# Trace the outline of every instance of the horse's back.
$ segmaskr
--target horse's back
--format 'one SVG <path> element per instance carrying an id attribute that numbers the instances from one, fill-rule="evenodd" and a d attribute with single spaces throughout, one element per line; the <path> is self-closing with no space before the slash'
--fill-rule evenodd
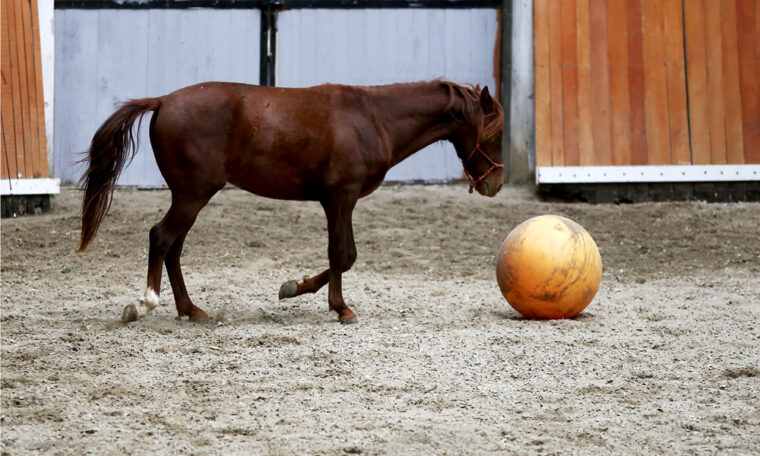
<path id="1" fill-rule="evenodd" d="M 186 180 L 184 174 L 201 172 L 211 177 L 217 186 L 223 179 L 259 195 L 289 199 L 318 199 L 320 190 L 354 174 L 365 171 L 367 158 L 376 144 L 366 141 L 366 134 L 374 131 L 363 88 L 337 85 L 325 85 L 306 88 L 267 87 L 236 83 L 206 82 L 183 88 L 164 96 L 150 134 L 159 167 L 166 179 Z"/>
<path id="2" fill-rule="evenodd" d="M 306 132 L 315 127 L 321 130 L 331 127 L 330 121 L 335 121 L 339 126 L 348 124 L 356 114 L 366 114 L 365 92 L 361 87 L 327 84 L 305 88 L 288 88 L 261 86 L 240 83 L 222 82 L 205 82 L 179 89 L 163 97 L 161 110 L 167 115 L 177 115 L 186 128 L 212 128 L 221 122 L 225 124 L 235 120 L 242 120 L 248 123 L 267 124 L 265 127 Z M 196 126 L 194 120 L 201 124 Z"/>

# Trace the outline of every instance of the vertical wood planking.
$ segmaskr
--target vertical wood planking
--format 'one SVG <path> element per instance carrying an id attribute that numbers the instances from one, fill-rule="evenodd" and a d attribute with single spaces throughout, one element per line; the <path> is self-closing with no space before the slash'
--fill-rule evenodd
<path id="1" fill-rule="evenodd" d="M 15 147 L 11 152 L 11 160 L 14 164 L 15 168 L 12 178 L 17 178 L 24 175 L 25 167 L 23 160 L 24 134 L 24 128 L 22 98 L 20 87 L 19 68 L 18 45 L 16 30 L 18 23 L 15 10 L 19 5 L 14 2 L 2 4 L 2 9 L 7 10 L 8 18 L 9 50 L 10 65 L 6 70 L 10 76 L 11 105 L 13 110 L 14 124 Z"/>
<path id="2" fill-rule="evenodd" d="M 760 163 L 760 37 L 756 34 L 760 25 L 756 23 L 760 7 L 755 0 L 737 0 L 737 26 L 739 61 L 740 87 L 741 92 L 744 159 L 744 163 Z"/>
<path id="3" fill-rule="evenodd" d="M 28 2 L 17 2 L 15 6 L 15 44 L 18 60 L 16 67 L 20 85 L 19 89 L 21 93 L 23 130 L 23 151 L 18 160 L 23 159 L 23 177 L 31 176 L 33 172 L 33 167 L 31 161 L 37 146 L 34 143 L 34 135 L 32 135 L 32 117 L 30 100 L 29 81 L 27 75 L 27 47 L 25 44 L 28 34 L 27 30 L 28 26 L 29 7 Z"/>
<path id="4" fill-rule="evenodd" d="M 564 162 L 565 166 L 576 166 L 580 164 L 579 157 L 578 107 L 577 43 L 576 28 L 576 0 L 562 0 L 560 8 L 561 50 L 563 98 L 562 102 L 563 110 L 563 130 L 565 145 Z"/>
<path id="5" fill-rule="evenodd" d="M 579 143 L 579 165 L 584 166 L 594 165 L 594 146 L 592 124 L 591 99 L 590 28 L 589 19 L 589 0 L 576 0 L 577 10 L 577 58 L 578 80 L 578 105 L 579 113 L 578 117 Z"/>
<path id="6" fill-rule="evenodd" d="M 707 58 L 705 28 L 705 9 L 704 0 L 691 0 L 684 2 L 685 42 L 686 46 L 689 107 L 692 157 L 692 164 L 710 164 L 710 137 L 708 93 Z"/>
<path id="7" fill-rule="evenodd" d="M 641 0 L 626 0 L 626 8 L 628 51 L 628 68 L 630 119 L 631 124 L 630 131 L 630 160 L 632 165 L 643 165 L 648 163 L 645 99 L 645 88 L 643 54 L 643 40 L 641 10 Z"/>
<path id="8" fill-rule="evenodd" d="M 594 149 L 594 164 L 600 166 L 612 164 L 611 143 L 610 97 L 609 52 L 607 26 L 607 0 L 589 0 L 590 13 L 589 17 L 591 46 L 590 50 L 591 68 L 591 103 Z"/>
<path id="9" fill-rule="evenodd" d="M 626 0 L 609 0 L 608 19 L 608 28 L 610 72 L 610 104 L 612 159 L 612 165 L 631 165 L 630 118 L 629 71 L 627 21 L 627 10 L 625 4 Z"/>
<path id="10" fill-rule="evenodd" d="M 671 164 L 670 143 L 668 124 L 667 83 L 666 71 L 664 66 L 665 60 L 665 52 L 663 48 L 665 36 L 664 30 L 663 5 L 660 0 L 642 0 L 642 25 L 645 32 L 643 36 L 643 47 L 645 90 L 645 100 L 648 152 L 648 163 L 655 165 Z"/>
<path id="11" fill-rule="evenodd" d="M 23 114 L 24 110 L 19 69 L 20 63 L 18 48 L 19 43 L 24 41 L 18 41 L 17 28 L 18 22 L 16 18 L 16 11 L 18 4 L 14 2 L 4 3 L 4 9 L 8 10 L 9 48 L 9 58 L 11 63 L 8 69 L 10 75 L 11 85 L 10 83 L 14 122 L 15 148 L 11 152 L 11 160 L 15 165 L 15 170 L 11 177 L 15 178 L 21 177 L 25 176 L 24 150 L 25 141 L 24 120 Z"/>
<path id="12" fill-rule="evenodd" d="M 707 63 L 709 117 L 710 137 L 711 164 L 726 164 L 726 149 L 725 110 L 723 88 L 723 61 L 720 0 L 705 0 L 705 27 Z"/>
<path id="13" fill-rule="evenodd" d="M 549 17 L 550 64 L 550 81 L 551 87 L 550 94 L 552 102 L 551 116 L 552 136 L 552 166 L 564 166 L 564 155 L 565 149 L 563 123 L 563 111 L 564 113 L 563 100 L 562 59 L 561 51 L 562 49 L 561 23 L 560 18 L 561 13 L 560 2 L 563 0 L 549 0 L 549 7 L 548 11 Z"/>
<path id="14" fill-rule="evenodd" d="M 538 166 L 584 165 L 760 163 L 760 2 L 756 0 L 537 0 L 534 4 L 536 95 L 537 161 Z"/>
<path id="15" fill-rule="evenodd" d="M 17 44 L 19 55 L 24 57 L 19 69 L 22 91 L 25 95 L 25 110 L 28 122 L 24 124 L 25 146 L 24 159 L 26 171 L 23 177 L 27 178 L 40 177 L 39 160 L 40 146 L 39 129 L 40 117 L 37 111 L 37 82 L 35 77 L 34 58 L 33 48 L 34 44 L 30 1 L 24 1 L 17 5 L 17 11 L 21 11 L 21 23 L 17 25 L 17 32 L 20 32 L 20 40 Z M 44 117 L 41 122 L 44 124 Z"/>
<path id="16" fill-rule="evenodd" d="M 39 167 L 36 171 L 39 177 L 48 177 L 47 140 L 47 136 L 45 120 L 45 109 L 42 68 L 42 55 L 40 41 L 41 39 L 39 27 L 39 14 L 37 1 L 31 1 L 32 34 L 34 41 L 32 52 L 35 70 L 35 75 L 37 95 L 38 129 L 39 146 L 38 157 Z"/>
<path id="17" fill-rule="evenodd" d="M 535 0 L 534 7 L 534 37 L 535 119 L 536 136 L 535 140 L 536 154 L 536 166 L 552 166 L 552 129 L 550 61 L 549 18 L 549 0 Z"/>
<path id="18" fill-rule="evenodd" d="M 26 131 L 25 127 L 27 118 L 25 115 L 24 98 L 25 93 L 22 86 L 21 72 L 23 53 L 19 54 L 19 49 L 20 45 L 19 40 L 21 33 L 18 29 L 21 25 L 19 19 L 21 12 L 17 10 L 22 6 L 15 2 L 5 3 L 3 7 L 8 8 L 8 27 L 10 31 L 11 65 L 9 69 L 11 76 L 11 91 L 13 94 L 14 117 L 16 121 L 16 150 L 13 151 L 13 159 L 16 163 L 16 174 L 13 178 L 22 177 L 26 174 L 26 164 L 24 161 L 24 155 L 26 143 L 24 139 Z"/>
<path id="19" fill-rule="evenodd" d="M 744 162 L 743 145 L 742 110 L 742 104 L 740 86 L 738 49 L 736 0 L 722 0 L 721 5 L 722 12 L 723 82 L 725 106 L 726 156 L 727 164 L 740 164 Z"/>
<path id="20" fill-rule="evenodd" d="M 671 156 L 671 163 L 677 165 L 692 164 L 691 156 L 688 119 L 688 115 L 684 60 L 683 9 L 681 0 L 664 0 L 665 61 L 666 65 L 670 138 Z"/>
<path id="21" fill-rule="evenodd" d="M 21 2 L 22 18 L 22 36 L 24 40 L 19 44 L 25 60 L 23 69 L 21 68 L 23 84 L 27 92 L 29 121 L 26 140 L 30 146 L 25 155 L 25 161 L 27 165 L 27 173 L 24 177 L 40 177 L 40 142 L 39 131 L 40 115 L 45 116 L 43 112 L 38 112 L 37 93 L 37 80 L 35 76 L 34 47 L 35 38 L 33 35 L 31 3 L 36 3 L 36 1 Z M 42 120 L 44 126 L 44 116 Z"/>
<path id="22" fill-rule="evenodd" d="M 15 113 L 10 70 L 11 66 L 10 47 L 10 32 L 8 16 L 8 8 L 4 6 L 1 9 L 2 16 L 1 31 L 2 58 L 0 68 L 2 71 L 2 86 L 0 103 L 2 111 L 2 170 L 0 171 L 2 178 L 15 178 L 17 174 L 16 159 L 15 153 L 16 147 L 16 131 L 14 113 Z"/>

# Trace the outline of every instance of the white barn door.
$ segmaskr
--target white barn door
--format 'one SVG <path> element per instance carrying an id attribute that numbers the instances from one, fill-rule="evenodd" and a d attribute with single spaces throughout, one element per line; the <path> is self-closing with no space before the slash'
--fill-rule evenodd
<path id="1" fill-rule="evenodd" d="M 428 80 L 441 77 L 454 82 L 488 85 L 493 94 L 496 87 L 495 72 L 495 47 L 499 37 L 497 9 L 303 9 L 282 11 L 278 16 L 276 79 L 278 87 L 304 87 L 328 82 L 361 85 L 369 85 Z M 449 143 L 438 143 L 409 158 L 391 170 L 386 179 L 393 181 L 441 181 L 462 178 L 462 164 Z"/>
<path id="2" fill-rule="evenodd" d="M 65 183 L 77 182 L 84 170 L 76 162 L 87 149 L 94 133 L 101 123 L 114 111 L 117 104 L 128 99 L 163 95 L 188 85 L 213 80 L 259 84 L 260 11 L 256 9 L 114 9 L 91 10 L 63 9 L 55 12 L 55 99 L 54 174 Z M 148 137 L 149 114 L 143 118 L 139 152 L 118 181 L 118 185 L 160 186 L 165 184 L 155 162 Z"/>

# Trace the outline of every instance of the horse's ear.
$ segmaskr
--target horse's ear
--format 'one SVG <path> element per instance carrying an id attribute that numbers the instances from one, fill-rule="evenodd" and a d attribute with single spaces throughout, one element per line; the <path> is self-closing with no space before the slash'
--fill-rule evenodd
<path id="1" fill-rule="evenodd" d="M 494 109 L 494 101 L 490 94 L 488 87 L 487 86 L 483 88 L 480 94 L 480 103 L 482 108 L 485 113 L 491 113 Z"/>

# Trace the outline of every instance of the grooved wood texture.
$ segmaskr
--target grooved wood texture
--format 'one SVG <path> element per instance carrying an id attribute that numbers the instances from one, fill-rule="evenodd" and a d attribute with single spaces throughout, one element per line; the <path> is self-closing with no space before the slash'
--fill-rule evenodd
<path id="1" fill-rule="evenodd" d="M 536 113 L 536 154 L 538 166 L 609 165 L 760 164 L 760 0 L 535 0 L 534 21 Z"/>
<path id="2" fill-rule="evenodd" d="M 48 177 L 41 61 L 37 7 L 36 0 L 3 0 L 1 25 L 2 41 L 2 79 L 1 96 L 2 112 L 1 116 L 2 128 L 2 159 L 0 174 L 1 178 L 33 178 Z"/>

